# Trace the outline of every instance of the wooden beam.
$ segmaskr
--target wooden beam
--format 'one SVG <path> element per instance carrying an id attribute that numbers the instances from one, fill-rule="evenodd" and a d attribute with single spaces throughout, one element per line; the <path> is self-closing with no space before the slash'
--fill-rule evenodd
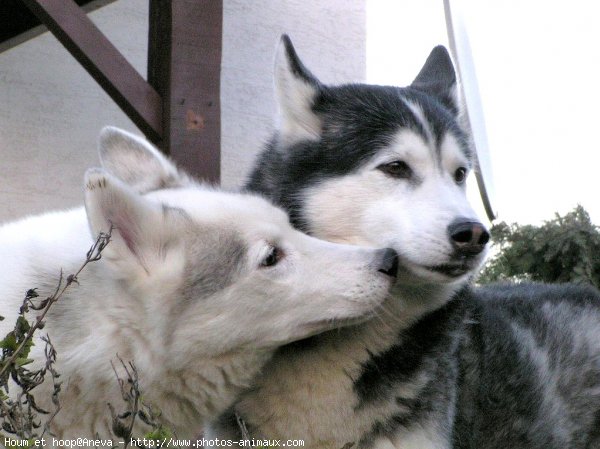
<path id="1" fill-rule="evenodd" d="M 160 147 L 189 172 L 210 182 L 218 183 L 220 179 L 220 76 L 222 45 L 222 0 L 150 0 L 150 17 L 148 77 L 149 82 L 159 93 L 163 100 L 164 139 Z"/>
<path id="2" fill-rule="evenodd" d="M 8 50 L 38 36 L 48 30 L 23 3 L 22 0 L 2 0 L 0 3 L 0 17 L 9 17 L 8 26 L 3 29 L 0 26 L 0 53 Z M 84 12 L 88 13 L 92 12 L 117 0 L 75 0 Z"/>
<path id="3" fill-rule="evenodd" d="M 73 0 L 22 0 L 28 7 L 87 71 L 151 141 L 160 142 L 163 135 L 162 100 L 156 90 L 148 83 L 142 77 L 94 24 Z"/>

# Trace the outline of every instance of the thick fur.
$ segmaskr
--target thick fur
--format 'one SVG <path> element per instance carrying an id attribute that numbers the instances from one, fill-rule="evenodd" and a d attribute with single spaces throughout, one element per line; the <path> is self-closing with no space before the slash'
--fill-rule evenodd
<path id="1" fill-rule="evenodd" d="M 109 436 L 110 418 L 107 401 L 119 409 L 124 406 L 110 361 L 118 368 L 117 356 L 136 364 L 145 402 L 162 410 L 161 419 L 185 439 L 193 436 L 203 421 L 219 416 L 249 383 L 278 346 L 342 325 L 364 321 L 386 297 L 393 280 L 389 259 L 391 250 L 372 250 L 320 241 L 293 229 L 285 213 L 258 196 L 222 192 L 196 184 L 144 140 L 114 128 L 106 128 L 100 138 L 100 155 L 105 169 L 89 169 L 85 179 L 85 208 L 33 217 L 0 227 L 0 256 L 4 263 L 0 276 L 3 321 L 0 332 L 3 336 L 12 326 L 26 291 L 34 287 L 43 299 L 55 290 L 60 272 L 71 274 L 82 262 L 96 235 L 113 227 L 112 238 L 99 261 L 90 263 L 49 313 L 43 333 L 49 334 L 58 353 L 57 369 L 62 378 L 61 410 L 52 423 L 53 434 L 62 438 Z M 51 385 L 49 380 L 35 390 L 37 404 L 50 410 Z M 43 360 L 43 343 L 38 340 L 32 356 Z M 135 430 L 138 436 L 145 434 L 143 426 Z"/>
<path id="2" fill-rule="evenodd" d="M 358 448 L 438 449 L 459 448 L 563 449 L 600 447 L 600 295 L 593 287 L 535 285 L 468 287 L 486 252 L 458 255 L 450 237 L 455 220 L 477 221 L 465 195 L 465 184 L 457 170 L 474 166 L 469 136 L 462 127 L 455 95 L 456 77 L 446 49 L 437 46 L 412 84 L 405 88 L 363 85 L 324 86 L 303 66 L 288 37 L 283 37 L 276 63 L 276 90 L 280 107 L 279 128 L 251 173 L 247 188 L 264 194 L 288 210 L 295 226 L 318 237 L 334 241 L 394 248 L 400 254 L 402 270 L 392 296 L 379 316 L 365 324 L 321 335 L 280 349 L 251 389 L 235 405 L 253 437 L 278 439 L 301 438 L 309 448 L 338 449 L 351 442 Z M 212 425 L 210 435 L 237 436 L 237 430 L 229 412 Z M 390 177 L 390 162 L 402 161 L 404 169 Z"/>

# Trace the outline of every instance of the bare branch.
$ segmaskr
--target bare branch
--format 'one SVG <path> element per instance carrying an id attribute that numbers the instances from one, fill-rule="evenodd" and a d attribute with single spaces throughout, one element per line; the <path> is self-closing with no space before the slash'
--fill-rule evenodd
<path id="1" fill-rule="evenodd" d="M 60 276 L 59 283 L 55 292 L 51 297 L 47 298 L 47 303 L 41 314 L 36 319 L 34 323 L 30 328 L 23 340 L 8 360 L 4 362 L 4 365 L 0 371 L 0 379 L 13 364 L 16 359 L 21 353 L 24 347 L 31 339 L 36 330 L 42 325 L 43 320 L 51 307 L 55 302 L 59 300 L 67 289 L 73 282 L 77 282 L 77 277 L 89 262 L 100 260 L 102 251 L 110 241 L 112 229 L 112 226 L 108 233 L 100 233 L 96 241 L 87 253 L 86 259 L 73 276 L 69 275 L 64 286 L 61 287 L 63 279 L 62 270 Z M 26 295 L 24 302 L 24 306 L 31 299 Z M 28 293 L 32 291 L 30 289 Z"/>

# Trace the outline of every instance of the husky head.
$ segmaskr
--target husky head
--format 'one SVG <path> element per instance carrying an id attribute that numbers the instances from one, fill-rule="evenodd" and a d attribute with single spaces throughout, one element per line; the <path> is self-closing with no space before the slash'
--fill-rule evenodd
<path id="1" fill-rule="evenodd" d="M 365 320 L 386 297 L 397 267 L 397 259 L 393 250 L 374 250 L 330 243 L 306 235 L 292 228 L 286 214 L 262 198 L 254 195 L 228 193 L 201 186 L 179 172 L 172 163 L 144 140 L 114 128 L 107 128 L 101 134 L 100 151 L 104 169 L 91 169 L 85 176 L 85 205 L 92 236 L 113 227 L 112 240 L 103 253 L 102 262 L 110 277 L 118 279 L 132 304 L 106 305 L 112 310 L 135 311 L 136 319 L 150 321 L 144 328 L 157 330 L 165 344 L 183 342 L 187 352 L 181 357 L 190 357 L 190 347 L 205 356 L 241 349 L 270 348 L 345 324 Z"/>
<path id="2" fill-rule="evenodd" d="M 248 189 L 267 195 L 288 211 L 295 226 L 317 237 L 332 241 L 380 247 L 393 247 L 400 255 L 403 283 L 461 285 L 478 268 L 484 257 L 489 234 L 477 218 L 466 198 L 465 181 L 473 169 L 474 157 L 468 134 L 459 125 L 459 110 L 455 96 L 456 78 L 452 63 L 446 49 L 440 46 L 433 49 L 424 66 L 411 85 L 405 88 L 357 84 L 336 86 L 324 86 L 300 61 L 288 37 L 283 35 L 276 60 L 275 79 L 279 116 L 278 130 L 258 162 L 247 185 Z"/>

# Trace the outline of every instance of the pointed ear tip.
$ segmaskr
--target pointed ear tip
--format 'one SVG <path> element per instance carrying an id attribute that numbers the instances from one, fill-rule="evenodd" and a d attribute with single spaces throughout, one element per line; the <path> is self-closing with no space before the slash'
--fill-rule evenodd
<path id="1" fill-rule="evenodd" d="M 432 49 L 428 58 L 428 59 L 433 60 L 444 60 L 451 63 L 452 59 L 450 54 L 447 48 L 443 45 L 437 45 Z"/>
<path id="2" fill-rule="evenodd" d="M 278 50 L 278 55 L 284 55 L 286 59 L 292 59 L 297 58 L 295 49 L 292 42 L 291 38 L 286 34 L 282 34 L 279 41 Z"/>
<path id="3" fill-rule="evenodd" d="M 435 47 L 433 51 L 437 53 L 438 58 L 443 58 L 454 70 L 454 66 L 452 56 L 448 49 L 444 46 L 443 45 L 439 45 Z"/>
<path id="4" fill-rule="evenodd" d="M 295 50 L 291 39 L 289 35 L 287 34 L 282 34 L 280 38 L 280 45 L 285 51 L 289 53 L 292 52 L 292 54 Z"/>
<path id="5" fill-rule="evenodd" d="M 122 137 L 127 135 L 127 132 L 121 129 L 114 126 L 106 126 L 101 129 L 99 136 L 99 142 L 104 142 L 113 139 L 117 137 Z"/>
<path id="6" fill-rule="evenodd" d="M 104 126 L 100 132 L 98 139 L 98 151 L 101 156 L 109 151 L 116 146 L 116 144 L 125 140 L 131 139 L 131 135 L 125 131 L 119 128 L 112 126 Z"/>
<path id="7" fill-rule="evenodd" d="M 122 129 L 112 126 L 106 126 L 101 131 L 98 140 L 98 151 L 102 160 L 113 150 L 118 150 L 124 147 L 131 149 L 135 149 L 153 152 L 152 145 L 143 137 Z"/>
<path id="8" fill-rule="evenodd" d="M 84 177 L 85 180 L 94 179 L 103 176 L 107 175 L 108 173 L 105 169 L 97 167 L 93 167 L 86 170 Z"/>
<path id="9" fill-rule="evenodd" d="M 109 172 L 102 168 L 91 168 L 86 171 L 84 177 L 84 182 L 85 190 L 88 191 L 94 190 L 95 187 L 102 185 L 103 187 L 106 186 L 107 179 L 109 182 L 111 177 Z"/>
<path id="10" fill-rule="evenodd" d="M 94 203 L 93 198 L 97 197 L 97 196 L 101 189 L 105 188 L 109 179 L 109 174 L 105 170 L 98 168 L 92 168 L 85 171 L 84 182 L 84 202 L 86 206 L 86 210 L 92 204 Z"/>
<path id="11" fill-rule="evenodd" d="M 115 126 L 111 125 L 105 125 L 101 130 L 100 134 L 119 132 L 122 131 L 121 129 Z"/>

